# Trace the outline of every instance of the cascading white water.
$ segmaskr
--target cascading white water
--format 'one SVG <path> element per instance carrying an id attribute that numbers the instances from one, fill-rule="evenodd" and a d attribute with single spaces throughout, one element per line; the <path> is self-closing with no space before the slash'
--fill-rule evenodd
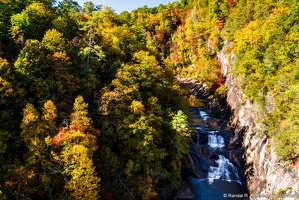
<path id="1" fill-rule="evenodd" d="M 214 133 L 216 133 L 214 130 L 212 133 L 211 131 L 209 135 L 208 136 L 208 145 L 212 148 L 221 148 L 225 147 L 225 144 L 224 139 L 221 135 L 217 135 Z"/>
<path id="2" fill-rule="evenodd" d="M 215 179 L 220 179 L 225 180 L 231 182 L 231 181 L 235 181 L 241 184 L 241 181 L 238 175 L 238 171 L 236 167 L 226 158 L 222 155 L 219 155 L 219 159 L 216 160 L 215 162 L 216 162 L 218 166 L 210 166 L 207 178 L 210 184 L 212 184 Z"/>
<path id="3" fill-rule="evenodd" d="M 203 107 L 193 107 L 190 109 L 194 121 L 189 124 L 195 128 L 195 142 L 189 144 L 190 166 L 191 173 L 195 173 L 193 177 L 191 176 L 188 180 L 194 194 L 194 199 L 198 200 L 215 199 L 222 200 L 225 194 L 242 194 L 247 192 L 238 175 L 238 169 L 223 155 L 229 155 L 229 151 L 226 147 L 224 137 L 225 132 L 222 132 L 218 127 L 210 126 L 209 119 L 210 118 Z M 239 198 L 243 200 L 248 198 Z"/>
<path id="4" fill-rule="evenodd" d="M 222 155 L 219 155 L 219 158 L 215 161 L 217 165 L 218 166 L 210 166 L 208 174 L 208 179 L 209 183 L 214 183 L 212 182 L 216 179 L 220 179 L 228 181 L 235 181 L 241 183 L 241 181 L 238 175 L 238 171 L 236 167 L 226 158 Z M 223 148 L 225 147 L 225 143 L 224 138 L 220 135 L 215 134 L 218 132 L 212 130 L 208 136 L 208 144 L 211 148 L 215 149 L 216 148 Z"/>
<path id="5" fill-rule="evenodd" d="M 208 112 L 202 111 L 199 112 L 199 113 L 201 117 L 205 122 L 209 117 L 207 113 Z"/>

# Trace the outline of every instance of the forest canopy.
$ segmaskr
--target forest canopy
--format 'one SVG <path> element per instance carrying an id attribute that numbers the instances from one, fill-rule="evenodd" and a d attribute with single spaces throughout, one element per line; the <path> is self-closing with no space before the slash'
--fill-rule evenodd
<path id="1" fill-rule="evenodd" d="M 265 1 L 251 0 L 183 0 L 151 8 L 145 6 L 129 12 L 116 13 L 107 6 L 86 2 L 83 7 L 73 0 L 54 1 L 48 0 L 1 0 L 0 6 L 0 199 L 166 199 L 170 197 L 180 184 L 182 160 L 186 151 L 190 133 L 188 126 L 188 104 L 176 77 L 194 78 L 204 83 L 215 97 L 225 99 L 225 77 L 222 73 L 216 53 L 223 49 L 228 57 L 233 57 L 231 71 L 237 79 L 247 98 L 261 105 L 262 134 L 274 138 L 276 154 L 285 161 L 298 159 L 299 122 L 298 109 L 299 76 L 298 59 L 299 3 L 295 0 L 269 0 Z"/>

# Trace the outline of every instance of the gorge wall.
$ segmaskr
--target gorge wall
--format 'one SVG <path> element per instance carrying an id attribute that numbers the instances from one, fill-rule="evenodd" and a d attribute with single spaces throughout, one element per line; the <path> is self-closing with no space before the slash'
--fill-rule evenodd
<path id="1" fill-rule="evenodd" d="M 227 103 L 231 109 L 232 115 L 229 124 L 235 131 L 231 137 L 229 147 L 233 149 L 236 148 L 231 156 L 231 160 L 235 163 L 241 163 L 245 164 L 244 175 L 250 195 L 261 195 L 255 197 L 267 197 L 271 199 L 277 197 L 274 195 L 285 194 L 288 199 L 292 199 L 299 195 L 298 188 L 299 184 L 298 183 L 298 165 L 293 163 L 282 161 L 276 156 L 274 150 L 273 139 L 268 137 L 264 134 L 257 131 L 260 125 L 258 122 L 260 117 L 259 111 L 263 108 L 246 98 L 238 84 L 236 79 L 231 72 L 231 64 L 234 60 L 234 55 L 225 53 L 224 48 L 218 53 L 218 59 L 221 64 L 222 71 L 226 78 L 225 84 L 227 89 Z M 243 149 L 237 148 L 239 146 Z M 240 143 L 237 145 L 234 143 Z"/>

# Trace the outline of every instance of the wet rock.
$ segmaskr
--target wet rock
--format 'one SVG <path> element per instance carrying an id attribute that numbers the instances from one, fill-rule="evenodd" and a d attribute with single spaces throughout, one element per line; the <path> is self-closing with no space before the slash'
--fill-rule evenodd
<path id="1" fill-rule="evenodd" d="M 186 166 L 184 170 L 188 171 L 189 174 L 192 174 L 192 177 L 199 178 L 206 178 L 209 170 L 210 165 L 209 154 L 210 153 L 204 146 L 198 145 L 194 143 L 189 143 L 189 152 L 187 156 Z"/>
<path id="2" fill-rule="evenodd" d="M 208 126 L 215 129 L 219 129 L 219 125 L 218 120 L 217 120 L 213 118 L 209 118 L 209 120 L 208 118 L 206 122 L 207 126 Z"/>
<path id="3" fill-rule="evenodd" d="M 188 153 L 186 156 L 185 165 L 184 163 L 183 169 L 184 173 L 183 171 L 185 177 L 192 176 L 192 177 L 201 178 L 201 176 L 198 172 L 196 168 L 196 166 L 194 162 L 192 154 Z"/>
<path id="4" fill-rule="evenodd" d="M 189 184 L 185 181 L 182 181 L 179 188 L 177 193 L 174 199 L 177 200 L 184 200 L 193 199 L 194 197 L 194 195 L 190 187 L 189 188 Z"/>

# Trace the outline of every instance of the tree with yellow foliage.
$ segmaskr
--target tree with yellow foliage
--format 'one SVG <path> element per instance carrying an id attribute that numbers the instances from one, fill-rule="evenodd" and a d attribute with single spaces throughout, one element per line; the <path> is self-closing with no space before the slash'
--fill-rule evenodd
<path id="1" fill-rule="evenodd" d="M 56 120 L 55 122 L 57 116 L 56 112 L 56 108 L 52 101 L 49 100 L 44 104 L 42 117 L 40 117 L 38 113 L 32 104 L 27 104 L 23 111 L 23 118 L 21 126 L 22 131 L 21 136 L 26 145 L 28 149 L 25 155 L 26 165 L 25 163 L 24 173 L 31 173 L 32 177 L 27 181 L 30 181 L 30 185 L 32 185 L 35 192 L 34 196 L 41 197 L 46 194 L 48 190 L 51 190 L 51 187 L 55 184 L 51 184 L 55 180 L 50 175 L 52 163 L 51 162 L 50 150 L 46 142 L 46 138 L 54 135 L 56 130 Z"/>
<path id="2" fill-rule="evenodd" d="M 93 153 L 97 148 L 97 141 L 96 136 L 91 133 L 95 133 L 92 128 L 92 124 L 91 120 L 88 116 L 87 105 L 84 101 L 83 96 L 78 96 L 75 101 L 73 109 L 73 113 L 71 115 L 71 121 L 69 126 L 64 132 L 60 139 L 59 144 L 59 149 L 55 154 L 53 151 L 54 159 L 63 164 L 62 176 L 65 176 L 65 186 L 64 186 L 67 191 L 65 195 L 73 199 L 88 199 L 95 200 L 99 198 L 99 192 L 100 190 L 99 185 L 100 179 L 97 175 L 95 171 L 95 167 L 92 159 Z"/>
<path id="3" fill-rule="evenodd" d="M 125 65 L 118 72 L 110 87 L 103 90 L 100 111 L 103 117 L 103 127 L 101 141 L 103 145 L 102 152 L 109 152 L 113 159 L 118 162 L 120 166 L 111 166 L 110 172 L 115 172 L 114 176 L 106 177 L 104 171 L 102 172 L 105 179 L 105 183 L 111 183 L 104 186 L 108 189 L 113 189 L 117 195 L 120 189 L 124 189 L 124 193 L 119 194 L 118 198 L 121 198 L 121 194 L 126 198 L 149 199 L 156 197 L 157 193 L 154 188 L 163 181 L 170 182 L 168 186 L 177 187 L 180 173 L 180 166 L 175 164 L 182 158 L 181 153 L 185 151 L 185 145 L 184 135 L 177 134 L 175 130 L 171 128 L 170 122 L 172 119 L 171 109 L 177 109 L 179 106 L 180 97 L 178 89 L 173 81 L 170 69 L 161 67 L 158 63 L 155 57 L 144 51 L 141 51 L 134 54 L 134 63 L 130 65 Z M 172 148 L 174 145 L 179 149 Z M 111 165 L 116 162 L 109 162 Z M 119 185 L 112 185 L 118 183 Z"/>

